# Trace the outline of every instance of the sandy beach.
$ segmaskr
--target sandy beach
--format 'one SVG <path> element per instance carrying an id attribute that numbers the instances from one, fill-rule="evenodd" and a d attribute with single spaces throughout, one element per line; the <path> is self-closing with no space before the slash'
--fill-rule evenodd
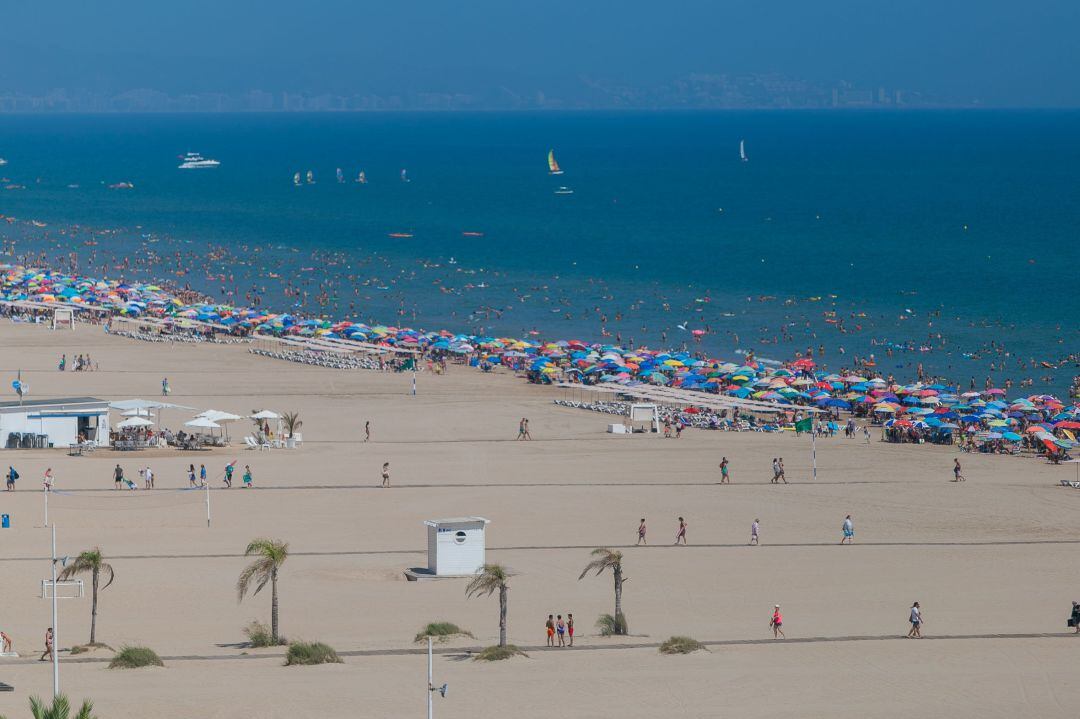
<path id="1" fill-rule="evenodd" d="M 680 439 L 609 435 L 604 415 L 555 406 L 557 391 L 455 365 L 442 377 L 420 372 L 417 396 L 411 396 L 410 375 L 304 366 L 249 354 L 246 345 L 151 344 L 115 337 L 87 324 L 67 332 L 1 321 L 0 364 L 5 388 L 20 370 L 34 397 L 155 398 L 168 376 L 174 403 L 242 414 L 265 408 L 301 413 L 304 441 L 298 450 L 253 451 L 239 445 L 248 421 L 232 425 L 233 447 L 202 452 L 105 450 L 76 458 L 59 449 L 4 451 L 21 476 L 17 491 L 1 496 L 13 528 L 0 530 L 0 561 L 5 601 L 0 623 L 22 657 L 0 659 L 0 679 L 17 689 L 0 696 L 0 714 L 24 713 L 27 696 L 51 691 L 50 665 L 36 661 L 51 614 L 38 585 L 50 570 L 40 477 L 51 466 L 57 481 L 48 507 L 62 556 L 99 545 L 116 571 L 116 582 L 100 594 L 97 638 L 113 647 L 135 643 L 153 648 L 166 660 L 164 669 L 107 670 L 105 650 L 71 659 L 62 651 L 62 689 L 74 699 L 92 698 L 101 717 L 423 716 L 426 660 L 412 638 L 428 621 L 452 620 L 477 638 L 441 646 L 434 677 L 451 688 L 435 707 L 439 718 L 513 712 L 517 717 L 834 716 L 840 711 L 875 717 L 1076 717 L 1080 692 L 1065 623 L 1071 600 L 1080 599 L 1072 559 L 1077 549 L 1076 490 L 1060 486 L 1076 469 L 1018 456 L 963 455 L 965 483 L 950 483 L 956 448 L 902 445 L 837 437 L 817 442 L 818 479 L 811 482 L 808 437 L 687 430 Z M 463 579 L 407 583 L 403 569 L 425 565 L 425 519 L 457 516 L 489 517 L 487 559 L 511 567 L 508 634 L 530 656 L 491 664 L 471 661 L 464 652 L 498 640 L 496 599 L 466 599 Z M 280 577 L 282 633 L 290 638 L 323 640 L 343 653 L 344 665 L 282 667 L 283 650 L 245 648 L 244 625 L 269 619 L 269 596 L 235 599 L 245 544 L 255 536 L 287 540 L 292 551 Z M 624 552 L 624 606 L 632 636 L 599 638 L 592 623 L 612 607 L 611 576 L 577 578 L 595 546 Z M 61 604 L 60 648 L 89 638 L 90 596 Z M 578 619 L 574 649 L 544 649 L 544 619 L 569 612 Z M 155 491 L 114 492 L 111 471 L 118 461 L 130 478 L 149 463 L 157 476 Z M 190 462 L 207 464 L 214 524 L 207 529 L 204 492 L 183 491 Z M 704 641 L 711 651 L 663 657 L 656 645 L 679 633 Z M 253 469 L 256 489 L 222 489 L 221 469 L 234 460 Z M 90 351 L 101 371 L 57 373 L 57 357 Z M 905 640 L 912 601 L 923 607 L 925 641 Z M 786 640 L 772 640 L 768 621 L 775 603 L 783 605 Z M 770 485 L 770 461 L 783 456 L 790 485 Z M 839 546 L 842 520 L 850 513 L 855 523 L 855 545 Z M 164 410 L 161 425 L 179 428 L 194 412 Z M 688 521 L 687 547 L 671 547 L 680 515 Z M 718 485 L 720 456 L 730 459 L 733 485 Z M 639 518 L 647 518 L 649 546 L 633 547 Z M 520 418 L 529 417 L 533 441 L 514 441 Z M 761 547 L 746 546 L 754 518 L 761 521 Z M 382 463 L 391 462 L 392 488 L 379 488 Z M 371 421 L 373 440 L 364 443 L 364 421 Z"/>

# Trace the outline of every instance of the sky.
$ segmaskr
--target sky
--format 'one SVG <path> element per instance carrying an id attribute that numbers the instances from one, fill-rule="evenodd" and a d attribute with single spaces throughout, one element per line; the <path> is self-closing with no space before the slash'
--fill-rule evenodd
<path id="1" fill-rule="evenodd" d="M 809 81 L 914 90 L 1001 106 L 1080 106 L 1080 40 L 1080 3 L 1076 0 L 1030 0 L 1024 3 L 995 0 L 663 0 L 261 0 L 94 0 L 52 0 L 45 2 L 6 2 L 0 32 L 0 91 L 43 92 L 56 87 L 117 92 L 143 86 L 169 93 L 267 91 L 363 93 L 518 91 L 571 92 L 585 77 L 644 87 L 695 74 L 775 73 Z"/>

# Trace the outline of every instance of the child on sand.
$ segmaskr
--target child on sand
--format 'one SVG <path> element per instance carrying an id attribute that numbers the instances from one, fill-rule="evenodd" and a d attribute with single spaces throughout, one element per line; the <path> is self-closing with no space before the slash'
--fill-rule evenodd
<path id="1" fill-rule="evenodd" d="M 755 546 L 759 544 L 759 521 L 756 517 L 752 524 L 751 529 L 751 533 L 750 540 L 749 544 Z"/>
<path id="2" fill-rule="evenodd" d="M 207 482 L 207 473 L 206 469 L 205 464 L 200 464 L 199 477 L 200 475 L 200 486 L 206 487 Z"/>
<path id="3" fill-rule="evenodd" d="M 640 523 L 638 529 L 638 538 L 637 545 L 647 544 L 646 537 L 646 523 L 645 518 L 641 518 Z"/>
<path id="4" fill-rule="evenodd" d="M 677 546 L 681 541 L 683 545 L 686 545 L 686 536 L 687 524 L 681 515 L 678 519 L 679 523 L 675 543 Z"/>
<path id="5" fill-rule="evenodd" d="M 961 472 L 961 465 L 957 457 L 954 461 L 954 466 L 953 470 L 954 474 L 954 482 L 967 481 L 964 477 Z"/>
<path id="6" fill-rule="evenodd" d="M 244 488 L 248 488 L 253 487 L 253 474 L 251 469 L 249 465 L 245 465 L 245 470 L 242 478 Z"/>
<path id="7" fill-rule="evenodd" d="M 54 478 L 51 467 L 47 468 L 43 477 L 43 481 L 44 491 L 48 492 L 52 490 Z"/>
<path id="8" fill-rule="evenodd" d="M 386 488 L 390 487 L 390 463 L 386 461 L 382 467 L 382 487 Z"/>
<path id="9" fill-rule="evenodd" d="M 234 470 L 234 466 L 232 462 L 226 465 L 224 472 L 224 482 L 227 488 L 231 488 L 232 484 L 232 478 Z"/>

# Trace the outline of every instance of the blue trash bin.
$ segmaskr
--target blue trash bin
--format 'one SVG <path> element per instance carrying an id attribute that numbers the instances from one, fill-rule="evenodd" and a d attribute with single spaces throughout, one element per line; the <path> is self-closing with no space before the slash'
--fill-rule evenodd
<path id="1" fill-rule="evenodd" d="M 0 528 L 10 528 L 10 516 L 7 514 L 2 514 L 0 517 Z"/>

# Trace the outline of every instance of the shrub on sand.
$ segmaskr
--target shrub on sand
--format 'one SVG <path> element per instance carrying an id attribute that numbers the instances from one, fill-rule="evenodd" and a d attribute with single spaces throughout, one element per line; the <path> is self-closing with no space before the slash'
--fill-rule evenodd
<path id="1" fill-rule="evenodd" d="M 262 648 L 287 644 L 285 638 L 281 637 L 275 642 L 270 628 L 264 623 L 257 621 L 252 621 L 243 631 L 247 637 L 252 647 L 258 648 Z"/>
<path id="2" fill-rule="evenodd" d="M 474 635 L 470 632 L 459 627 L 455 624 L 448 622 L 433 622 L 426 625 L 415 637 L 414 642 L 422 642 L 429 637 L 438 642 L 445 642 L 454 637 L 466 637 L 473 638 Z"/>
<path id="3" fill-rule="evenodd" d="M 514 645 L 509 644 L 504 646 L 491 646 L 484 649 L 473 657 L 475 661 L 496 661 L 508 659 L 518 655 L 527 657 L 527 654 Z"/>
<path id="4" fill-rule="evenodd" d="M 310 642 L 299 641 L 288 644 L 285 665 L 313 665 L 329 663 L 344 663 L 333 648 L 322 642 Z"/>
<path id="5" fill-rule="evenodd" d="M 704 644 L 692 638 L 685 636 L 672 636 L 660 646 L 659 651 L 663 654 L 687 654 L 701 650 L 708 651 Z"/>
<path id="6" fill-rule="evenodd" d="M 164 666 L 163 660 L 150 648 L 133 646 L 123 646 L 107 666 L 111 669 L 126 669 L 153 666 Z"/>
<path id="7" fill-rule="evenodd" d="M 621 636 L 629 634 L 628 623 L 625 614 L 620 613 L 614 616 L 607 614 L 601 615 L 596 622 L 596 626 L 601 636 Z"/>

